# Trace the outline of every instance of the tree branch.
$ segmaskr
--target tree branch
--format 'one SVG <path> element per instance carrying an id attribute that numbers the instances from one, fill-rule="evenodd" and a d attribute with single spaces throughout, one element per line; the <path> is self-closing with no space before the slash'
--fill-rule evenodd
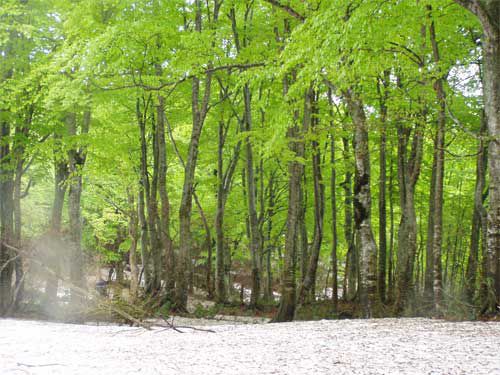
<path id="1" fill-rule="evenodd" d="M 279 8 L 287 13 L 293 17 L 301 21 L 302 22 L 304 22 L 306 18 L 291 7 L 283 4 L 277 0 L 263 0 L 265 1 L 278 8 Z"/>

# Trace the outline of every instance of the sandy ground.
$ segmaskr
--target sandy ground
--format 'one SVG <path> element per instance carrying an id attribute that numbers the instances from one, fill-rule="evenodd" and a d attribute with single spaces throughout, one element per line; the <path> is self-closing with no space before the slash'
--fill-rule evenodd
<path id="1" fill-rule="evenodd" d="M 80 374 L 90 375 L 113 374 L 310 374 L 500 374 L 500 323 L 453 323 L 420 319 L 382 319 L 378 320 L 356 320 L 301 322 L 282 324 L 219 324 L 210 327 L 215 333 L 183 329 L 184 333 L 158 328 L 148 331 L 136 328 L 111 326 L 68 325 L 42 322 L 11 320 L 0 320 L 0 374 Z M 178 321 L 182 325 L 188 322 Z"/>

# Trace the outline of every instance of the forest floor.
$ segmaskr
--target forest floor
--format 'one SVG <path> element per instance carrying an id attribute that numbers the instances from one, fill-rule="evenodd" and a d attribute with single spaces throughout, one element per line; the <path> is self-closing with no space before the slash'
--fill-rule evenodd
<path id="1" fill-rule="evenodd" d="M 315 321 L 278 324 L 244 324 L 240 321 L 231 323 L 213 320 L 187 320 L 176 317 L 174 325 L 195 325 L 214 332 L 181 328 L 182 333 L 171 329 L 155 328 L 151 330 L 122 326 L 77 325 L 19 320 L 0 320 L 0 374 L 97 374 L 267 374 L 500 374 L 500 323 L 486 322 L 451 322 L 423 319 L 398 319 Z"/>

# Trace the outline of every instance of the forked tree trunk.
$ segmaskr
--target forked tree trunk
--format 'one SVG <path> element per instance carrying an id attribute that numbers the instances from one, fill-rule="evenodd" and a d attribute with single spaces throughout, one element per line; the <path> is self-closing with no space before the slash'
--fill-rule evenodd
<path id="1" fill-rule="evenodd" d="M 420 174 L 422 158 L 423 136 L 422 129 L 425 122 L 425 111 L 423 111 L 422 116 L 412 128 L 407 124 L 400 122 L 398 124 L 398 169 L 401 217 L 398 234 L 398 252 L 396 270 L 397 275 L 396 282 L 396 291 L 395 310 L 399 315 L 414 299 L 414 286 L 413 273 L 417 250 L 417 223 L 415 205 L 415 188 Z M 411 150 L 409 146 L 411 140 Z"/>
<path id="2" fill-rule="evenodd" d="M 324 185 L 322 181 L 321 166 L 321 156 L 318 141 L 313 139 L 311 146 L 312 146 L 312 172 L 314 191 L 314 235 L 305 275 L 299 294 L 298 302 L 301 304 L 305 303 L 308 297 L 314 300 L 314 288 L 316 281 L 316 276 L 323 234 L 324 202 Z M 318 118 L 313 116 L 317 110 L 315 94 L 311 89 L 306 95 L 304 117 L 304 129 L 306 132 L 310 125 L 312 134 L 316 131 L 316 126 Z"/>
<path id="3" fill-rule="evenodd" d="M 160 198 L 161 206 L 159 225 L 159 236 L 161 244 L 161 254 L 165 260 L 165 289 L 168 298 L 172 298 L 175 291 L 175 265 L 173 245 L 170 233 L 170 204 L 167 187 L 167 156 L 165 130 L 165 99 L 162 95 L 158 95 L 158 103 L 156 115 L 157 117 L 157 135 L 156 139 L 158 151 L 158 189 Z M 161 76 L 161 66 L 157 66 L 157 74 Z"/>

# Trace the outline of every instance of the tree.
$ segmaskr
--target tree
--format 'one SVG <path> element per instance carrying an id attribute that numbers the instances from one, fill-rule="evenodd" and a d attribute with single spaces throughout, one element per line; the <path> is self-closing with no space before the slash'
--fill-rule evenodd
<path id="1" fill-rule="evenodd" d="M 488 268 L 487 273 L 489 280 L 490 296 L 494 294 L 495 298 L 490 298 L 487 306 L 487 310 L 495 310 L 500 300 L 500 268 L 499 263 L 500 255 L 500 169 L 499 165 L 500 155 L 500 146 L 496 140 L 500 133 L 500 115 L 498 109 L 500 105 L 500 26 L 497 21 L 500 16 L 500 3 L 495 0 L 456 0 L 456 2 L 476 15 L 483 28 L 484 33 L 483 46 L 483 69 L 484 73 L 483 86 L 485 114 L 489 136 L 493 141 L 489 143 L 488 161 L 490 181 L 489 186 L 489 201 L 487 247 L 486 255 L 488 259 Z"/>

